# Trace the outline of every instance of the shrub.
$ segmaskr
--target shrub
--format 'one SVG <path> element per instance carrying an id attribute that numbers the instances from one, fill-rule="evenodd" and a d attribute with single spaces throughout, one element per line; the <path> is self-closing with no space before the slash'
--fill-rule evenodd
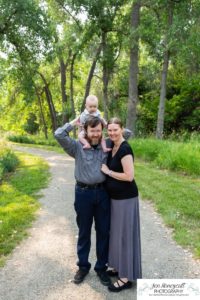
<path id="1" fill-rule="evenodd" d="M 29 136 L 20 135 L 16 136 L 18 135 L 10 135 L 9 137 L 8 135 L 8 140 L 14 142 L 19 143 L 34 144 L 35 144 L 35 143 L 34 139 L 27 137 Z"/>
<path id="2" fill-rule="evenodd" d="M 4 145 L 0 144 L 0 181 L 2 180 L 4 175 L 9 172 L 13 172 L 15 170 L 19 163 L 19 161 L 17 157 L 13 152 L 12 150 L 8 148 Z"/>
<path id="3" fill-rule="evenodd" d="M 30 113 L 30 114 L 26 122 L 23 127 L 26 132 L 32 134 L 37 133 L 39 128 L 39 124 L 35 121 L 37 121 L 36 115 L 34 113 Z"/>
<path id="4" fill-rule="evenodd" d="M 39 136 L 35 136 L 34 138 L 35 144 L 41 145 L 52 146 L 57 146 L 58 144 L 56 140 L 53 136 L 49 136 L 48 139 L 44 139 L 43 137 Z"/>
<path id="5" fill-rule="evenodd" d="M 4 167 L 4 171 L 7 172 L 11 172 L 15 170 L 19 162 L 19 161 L 16 155 L 9 149 L 7 149 L 1 159 L 0 158 L 1 163 Z"/>
<path id="6" fill-rule="evenodd" d="M 39 135 L 31 136 L 31 137 L 23 135 L 10 135 L 9 137 L 8 135 L 8 140 L 14 142 L 18 143 L 33 144 L 42 145 L 53 146 L 57 146 L 58 144 L 54 137 L 53 136 L 49 136 L 49 138 L 47 139 L 44 138 Z"/>

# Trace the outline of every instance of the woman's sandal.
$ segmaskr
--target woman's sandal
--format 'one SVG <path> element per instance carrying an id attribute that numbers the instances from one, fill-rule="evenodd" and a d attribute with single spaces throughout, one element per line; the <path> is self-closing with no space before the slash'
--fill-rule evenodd
<path id="1" fill-rule="evenodd" d="M 116 287 L 114 284 L 114 283 L 109 286 L 108 287 L 109 291 L 114 292 L 118 292 L 124 289 L 128 289 L 132 287 L 132 282 L 129 281 L 125 282 L 123 281 L 119 278 L 116 282 L 118 286 Z M 117 281 L 120 281 L 124 284 L 120 286 L 119 282 Z"/>
<path id="2" fill-rule="evenodd" d="M 118 272 L 111 269 L 112 270 L 107 270 L 106 272 L 108 276 L 113 277 L 118 276 Z"/>

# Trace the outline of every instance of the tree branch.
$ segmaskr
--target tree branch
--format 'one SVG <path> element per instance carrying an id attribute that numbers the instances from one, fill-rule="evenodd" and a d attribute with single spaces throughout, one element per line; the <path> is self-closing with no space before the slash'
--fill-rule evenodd
<path id="1" fill-rule="evenodd" d="M 79 29 L 82 30 L 82 28 L 79 22 L 80 21 L 76 19 L 69 10 L 65 7 L 64 3 L 63 2 L 62 4 L 60 0 L 56 0 L 56 1 L 67 14 L 70 15 L 70 16 L 75 22 Z"/>
<path id="2" fill-rule="evenodd" d="M 10 27 L 8 26 L 11 24 L 9 24 L 12 17 L 17 13 L 17 9 L 16 8 L 13 12 L 8 18 L 5 22 L 3 28 L 0 28 L 0 34 L 5 34 L 6 33 L 6 29 Z"/>
<path id="3" fill-rule="evenodd" d="M 92 75 L 95 77 L 96 77 L 102 81 L 102 77 L 101 77 L 96 74 Z"/>

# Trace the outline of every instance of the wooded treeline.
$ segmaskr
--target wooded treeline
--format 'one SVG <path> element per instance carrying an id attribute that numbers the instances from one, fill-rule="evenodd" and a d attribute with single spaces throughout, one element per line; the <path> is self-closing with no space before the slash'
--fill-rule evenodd
<path id="1" fill-rule="evenodd" d="M 103 112 L 106 119 L 112 116 L 120 116 L 127 127 L 133 130 L 134 135 L 146 135 L 154 132 L 157 138 L 162 138 L 164 134 L 169 134 L 174 131 L 198 131 L 200 122 L 200 0 L 194 0 L 79 0 L 0 0 L 0 130 L 35 133 L 42 130 L 46 137 L 60 125 L 73 118 L 84 109 L 85 99 L 89 93 L 97 94 L 100 102 L 100 108 Z"/>

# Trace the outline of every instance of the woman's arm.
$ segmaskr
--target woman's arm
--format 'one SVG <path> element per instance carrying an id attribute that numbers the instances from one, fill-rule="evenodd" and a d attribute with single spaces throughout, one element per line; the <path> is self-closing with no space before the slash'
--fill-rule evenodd
<path id="1" fill-rule="evenodd" d="M 122 165 L 123 169 L 123 173 L 115 172 L 111 170 L 106 166 L 108 165 L 103 164 L 101 169 L 103 173 L 118 180 L 125 181 L 129 181 L 131 182 L 134 178 L 134 170 L 133 159 L 132 155 L 125 155 L 121 160 Z"/>

